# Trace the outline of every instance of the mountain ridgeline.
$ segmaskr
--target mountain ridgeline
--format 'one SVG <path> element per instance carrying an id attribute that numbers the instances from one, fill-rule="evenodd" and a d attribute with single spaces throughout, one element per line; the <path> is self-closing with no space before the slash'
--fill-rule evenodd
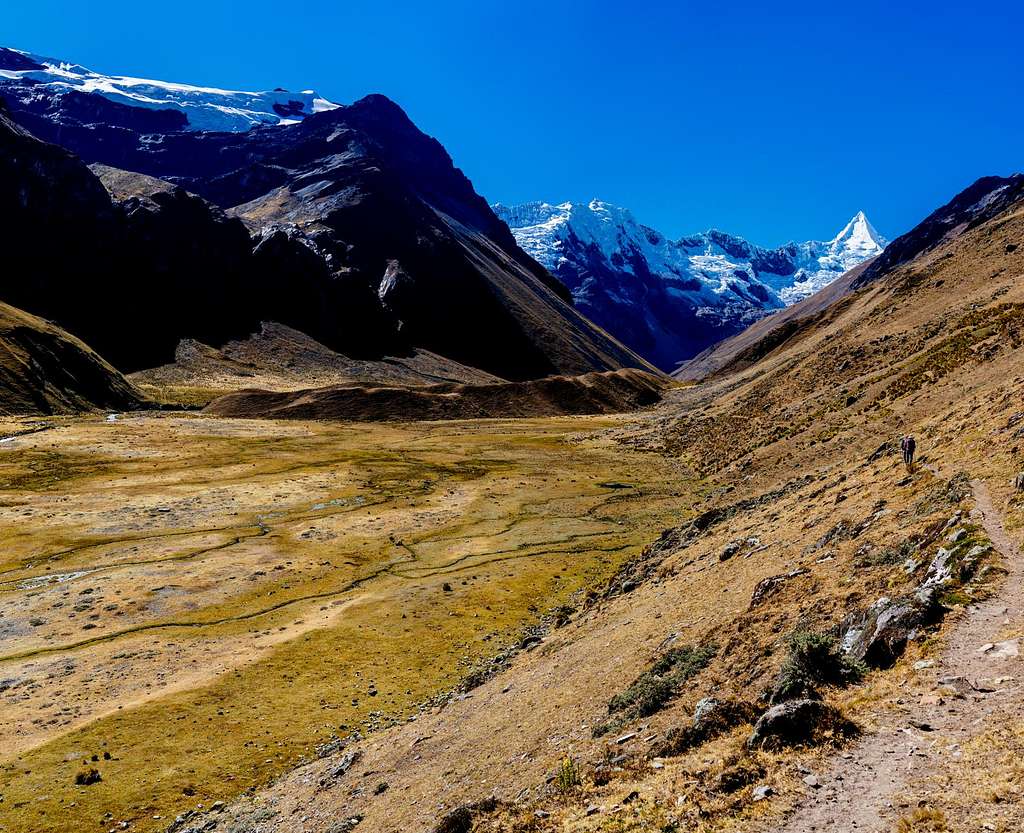
<path id="1" fill-rule="evenodd" d="M 348 106 L 319 107 L 300 118 L 218 132 L 187 128 L 180 109 L 144 106 L 101 85 L 92 88 L 53 81 L 54 63 L 8 49 L 0 55 L 0 97 L 9 112 L 0 122 L 0 209 L 8 219 L 0 234 L 13 273 L 32 278 L 6 282 L 2 300 L 55 321 L 89 343 L 123 372 L 170 363 L 182 338 L 216 346 L 259 330 L 262 321 L 277 321 L 351 357 L 376 358 L 424 349 L 508 380 L 651 366 L 577 312 L 565 287 L 526 254 L 438 142 L 419 131 L 396 104 L 376 94 Z M 224 92 L 194 88 L 199 99 L 215 103 Z M 36 80 L 32 65 L 50 67 Z"/>
<path id="2" fill-rule="evenodd" d="M 674 240 L 636 221 L 630 211 L 595 199 L 589 203 L 494 205 L 497 215 L 507 222 L 521 247 L 567 285 L 580 311 L 638 353 L 666 371 L 769 314 L 817 292 L 850 269 L 879 254 L 887 244 L 861 211 L 831 240 L 791 243 L 771 250 L 753 245 L 741 238 L 716 230 Z"/>

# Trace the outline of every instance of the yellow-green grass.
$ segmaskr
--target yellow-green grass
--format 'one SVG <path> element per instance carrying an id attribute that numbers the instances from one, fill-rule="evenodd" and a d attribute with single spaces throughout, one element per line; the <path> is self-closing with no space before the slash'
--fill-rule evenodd
<path id="1" fill-rule="evenodd" d="M 29 677 L 55 658 L 101 674 L 114 648 L 132 657 L 154 651 L 202 681 L 184 688 L 162 678 L 140 685 L 152 666 L 130 659 L 135 680 L 115 696 L 45 681 L 22 711 L 85 699 L 77 720 L 64 720 L 0 763 L 1 831 L 79 831 L 130 820 L 134 830 L 160 830 L 181 811 L 236 795 L 285 771 L 329 738 L 415 714 L 418 705 L 450 687 L 547 611 L 599 582 L 690 508 L 694 491 L 671 461 L 626 450 L 595 434 L 581 440 L 576 432 L 615 425 L 615 418 L 375 426 L 280 425 L 146 418 L 113 429 L 94 420 L 77 423 L 4 460 L 9 480 L 2 497 L 11 505 L 34 508 L 39 521 L 0 507 L 0 541 L 11 544 L 0 567 L 0 595 L 31 606 L 58 597 L 55 587 L 29 599 L 16 582 L 51 571 L 96 569 L 108 584 L 142 604 L 120 620 L 102 614 L 93 629 L 80 634 L 65 621 L 18 639 L 19 651 L 0 650 L 0 679 L 14 670 Z M 164 570 L 188 587 L 196 608 L 147 607 L 155 594 L 138 583 L 153 569 Z M 166 523 L 132 512 L 108 534 L 96 535 L 97 524 L 123 504 L 150 506 L 198 496 L 200 509 L 175 511 Z M 210 583 L 227 557 L 275 566 L 257 581 Z M 42 451 L 82 460 L 77 466 L 32 467 Z M 233 497 L 206 513 L 200 498 L 213 488 Z M 94 766 L 103 776 L 98 784 L 75 786 L 75 773 Z M 81 510 L 82 518 L 42 512 L 57 500 Z M 300 537 L 310 527 L 329 533 L 321 540 Z M 16 475 L 25 468 L 37 472 L 29 487 Z M 232 488 L 259 507 L 247 513 Z M 609 490 L 608 481 L 644 486 Z"/>

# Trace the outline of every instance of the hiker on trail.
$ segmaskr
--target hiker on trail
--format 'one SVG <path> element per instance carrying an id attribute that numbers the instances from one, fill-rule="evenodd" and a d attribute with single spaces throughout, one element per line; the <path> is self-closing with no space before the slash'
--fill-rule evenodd
<path id="1" fill-rule="evenodd" d="M 916 441 L 912 436 L 906 435 L 901 440 L 900 446 L 904 462 L 909 471 L 912 469 L 914 456 L 916 448 Z"/>

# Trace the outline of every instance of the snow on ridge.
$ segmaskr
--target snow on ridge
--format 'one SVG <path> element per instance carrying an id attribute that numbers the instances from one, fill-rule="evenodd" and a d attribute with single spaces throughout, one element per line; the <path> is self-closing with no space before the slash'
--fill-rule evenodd
<path id="1" fill-rule="evenodd" d="M 184 113 L 188 120 L 188 130 L 243 132 L 258 124 L 278 125 L 295 123 L 313 113 L 337 109 L 338 105 L 323 98 L 314 91 L 291 92 L 283 90 L 263 91 L 235 91 L 125 76 L 113 76 L 96 73 L 80 65 L 10 49 L 39 66 L 29 69 L 0 69 L 0 81 L 28 81 L 59 91 L 74 91 L 95 94 L 119 103 L 147 109 L 173 109 Z"/>
<path id="2" fill-rule="evenodd" d="M 736 295 L 748 300 L 752 290 L 765 310 L 790 305 L 823 288 L 846 271 L 881 252 L 887 243 L 860 210 L 832 240 L 790 243 L 772 250 L 756 246 L 739 237 L 714 229 L 674 241 L 635 220 L 629 210 L 598 200 L 587 203 L 526 203 L 514 206 L 493 205 L 496 214 L 508 224 L 521 247 L 555 274 L 574 267 L 573 261 L 597 256 L 620 273 L 633 274 L 638 265 L 670 283 L 682 283 L 691 288 L 697 280 L 703 288 L 684 291 L 697 302 L 700 295 L 729 296 Z M 567 249 L 583 245 L 586 255 Z"/>

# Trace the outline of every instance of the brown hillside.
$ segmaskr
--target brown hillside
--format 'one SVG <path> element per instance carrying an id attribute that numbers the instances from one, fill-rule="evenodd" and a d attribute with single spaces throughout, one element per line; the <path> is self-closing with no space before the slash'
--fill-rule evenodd
<path id="1" fill-rule="evenodd" d="M 682 462 L 701 478 L 704 499 L 639 557 L 535 649 L 500 661 L 508 669 L 415 720 L 347 746 L 344 755 L 362 754 L 349 769 L 342 752 L 310 765 L 232 808 L 233 824 L 255 823 L 272 806 L 271 831 L 326 830 L 338 819 L 361 818 L 367 829 L 552 833 L 649 830 L 754 831 L 1021 829 L 1023 695 L 1012 661 L 978 652 L 1006 640 L 1008 657 L 1024 634 L 1017 549 L 1024 513 L 1012 483 L 1021 467 L 1024 328 L 1024 204 L 1011 204 L 984 221 L 964 227 L 834 304 L 751 366 L 707 383 L 673 391 L 651 415 L 611 431 L 624 446 Z M 875 608 L 921 595 L 944 551 L 959 559 L 921 624 L 864 653 L 863 678 L 847 686 L 791 646 L 838 641 Z M 749 744 L 753 726 L 775 698 L 800 696 L 823 697 L 828 720 L 795 747 Z M 919 466 L 909 474 L 899 460 L 895 442 L 908 430 L 919 438 Z M 706 697 L 730 704 L 703 735 L 694 731 Z M 799 683 L 803 667 L 826 676 Z M 964 763 L 946 755 L 948 748 L 964 749 Z M 966 674 L 978 690 L 955 688 Z"/>
<path id="2" fill-rule="evenodd" d="M 52 324 L 8 305 L 0 303 L 0 414 L 46 414 L 70 412 L 94 408 L 128 409 L 139 406 L 141 398 L 136 390 L 114 369 L 82 342 Z"/>
<path id="3" fill-rule="evenodd" d="M 377 359 L 357 359 L 336 352 L 303 333 L 278 323 L 264 322 L 258 332 L 243 340 L 231 341 L 218 349 L 194 340 L 184 340 L 177 346 L 174 363 L 131 374 L 130 380 L 157 398 L 170 402 L 182 401 L 206 404 L 218 395 L 246 388 L 282 391 L 351 383 L 419 385 L 443 382 L 482 383 L 502 381 L 491 374 L 466 366 L 424 350 L 413 350 L 411 354 Z"/>
<path id="4" fill-rule="evenodd" d="M 355 421 L 405 421 L 554 416 L 576 414 L 605 414 L 627 412 L 657 403 L 671 384 L 663 378 L 640 370 L 627 369 L 572 377 L 556 376 L 524 382 L 499 382 L 488 384 L 439 384 L 423 386 L 374 386 L 353 384 L 295 391 L 244 390 L 217 398 L 205 409 L 206 413 L 224 417 L 350 420 Z"/>

